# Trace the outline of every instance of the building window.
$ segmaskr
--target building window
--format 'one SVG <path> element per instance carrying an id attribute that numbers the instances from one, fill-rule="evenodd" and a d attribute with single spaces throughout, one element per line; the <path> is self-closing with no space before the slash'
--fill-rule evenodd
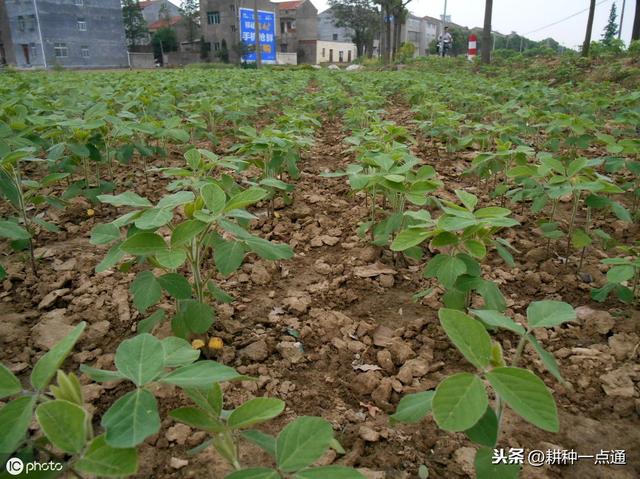
<path id="1" fill-rule="evenodd" d="M 209 11 L 211 12 L 207 12 L 207 22 L 209 25 L 216 24 L 220 24 L 220 16 L 219 12 L 215 11 Z"/>
<path id="2" fill-rule="evenodd" d="M 285 32 L 285 25 L 284 21 L 281 21 L 280 25 L 281 29 L 281 34 L 284 34 Z"/>
<path id="3" fill-rule="evenodd" d="M 17 23 L 18 21 L 18 30 L 22 32 L 24 32 L 26 28 L 25 18 L 22 16 L 18 16 Z"/>
<path id="4" fill-rule="evenodd" d="M 84 0 L 75 0 L 74 2 L 76 6 L 83 7 L 84 5 Z"/>
<path id="5" fill-rule="evenodd" d="M 231 25 L 230 27 L 232 32 L 236 32 L 236 25 Z"/>
<path id="6" fill-rule="evenodd" d="M 86 21 L 82 18 L 77 20 L 77 27 L 79 31 L 87 31 L 87 25 Z"/>
<path id="7" fill-rule="evenodd" d="M 326 54 L 326 49 L 324 48 L 322 48 L 322 57 L 324 58 Z"/>
<path id="8" fill-rule="evenodd" d="M 235 6 L 236 5 L 232 4 L 230 6 L 231 11 L 235 12 Z"/>
<path id="9" fill-rule="evenodd" d="M 54 49 L 55 57 L 58 58 L 64 58 L 68 57 L 68 48 L 66 43 L 54 43 Z"/>
<path id="10" fill-rule="evenodd" d="M 214 42 L 214 51 L 219 51 L 221 49 L 221 45 L 220 42 Z"/>
<path id="11" fill-rule="evenodd" d="M 89 48 L 88 46 L 81 46 L 81 57 L 84 58 L 88 58 L 90 57 Z"/>
<path id="12" fill-rule="evenodd" d="M 339 51 L 339 63 L 342 63 L 344 60 L 343 55 L 343 51 Z"/>
<path id="13" fill-rule="evenodd" d="M 336 33 L 335 32 L 332 36 L 333 41 L 337 41 L 338 39 L 338 34 Z"/>
<path id="14" fill-rule="evenodd" d="M 35 15 L 30 15 L 28 25 L 29 23 L 29 31 L 35 31 L 36 27 L 36 19 Z"/>
<path id="15" fill-rule="evenodd" d="M 34 43 L 30 43 L 30 46 L 31 58 L 37 58 L 38 49 L 36 44 Z"/>

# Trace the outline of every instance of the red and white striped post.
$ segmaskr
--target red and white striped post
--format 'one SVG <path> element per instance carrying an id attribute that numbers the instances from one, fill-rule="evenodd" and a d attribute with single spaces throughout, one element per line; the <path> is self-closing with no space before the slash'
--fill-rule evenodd
<path id="1" fill-rule="evenodd" d="M 473 60 L 474 60 L 477 55 L 477 35 L 473 34 L 469 36 L 468 43 L 468 60 L 472 61 Z"/>

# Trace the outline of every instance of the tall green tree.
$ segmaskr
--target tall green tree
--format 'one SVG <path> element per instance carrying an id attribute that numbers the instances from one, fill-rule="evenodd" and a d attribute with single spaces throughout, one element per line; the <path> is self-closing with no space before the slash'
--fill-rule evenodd
<path id="1" fill-rule="evenodd" d="M 485 10 L 484 23 L 481 46 L 481 61 L 485 64 L 489 64 L 491 60 L 492 32 L 492 18 L 493 0 L 485 0 Z"/>
<path id="2" fill-rule="evenodd" d="M 122 0 L 122 9 L 123 21 L 127 43 L 130 46 L 134 46 L 138 44 L 138 42 L 146 38 L 148 34 L 147 24 L 142 14 L 142 10 L 138 0 Z"/>
<path id="3" fill-rule="evenodd" d="M 194 42 L 199 35 L 200 25 L 200 4 L 199 0 L 182 0 L 181 11 L 186 27 L 188 42 Z"/>
<path id="4" fill-rule="evenodd" d="M 372 53 L 374 40 L 380 30 L 379 13 L 377 8 L 371 0 L 329 0 L 332 14 L 336 21 L 336 26 L 346 28 L 353 30 L 352 42 L 356 45 L 358 58 L 365 54 L 370 57 Z"/>
<path id="5" fill-rule="evenodd" d="M 592 34 L 593 24 L 595 12 L 595 6 L 596 0 L 590 0 L 590 4 L 589 13 L 586 31 L 585 38 L 582 49 L 582 56 L 588 56 L 589 52 Z"/>
<path id="6" fill-rule="evenodd" d="M 154 50 L 154 55 L 157 57 L 161 57 L 162 53 L 177 51 L 178 47 L 178 42 L 176 33 L 171 27 L 162 27 L 153 34 L 152 43 Z"/>
<path id="7" fill-rule="evenodd" d="M 608 20 L 602 35 L 602 40 L 604 44 L 609 45 L 616 37 L 618 31 L 616 3 L 614 2 L 611 7 Z"/>

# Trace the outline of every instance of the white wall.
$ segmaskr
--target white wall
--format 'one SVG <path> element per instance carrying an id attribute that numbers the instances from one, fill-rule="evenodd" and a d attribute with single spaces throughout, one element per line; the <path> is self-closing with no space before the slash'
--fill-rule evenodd
<path id="1" fill-rule="evenodd" d="M 342 52 L 342 63 L 353 62 L 357 57 L 357 49 L 355 44 L 345 42 L 317 41 L 317 55 L 316 64 L 329 62 L 336 63 L 340 63 L 340 52 Z M 331 51 L 333 51 L 333 58 L 331 58 Z M 351 52 L 351 56 L 349 60 L 349 52 Z"/>

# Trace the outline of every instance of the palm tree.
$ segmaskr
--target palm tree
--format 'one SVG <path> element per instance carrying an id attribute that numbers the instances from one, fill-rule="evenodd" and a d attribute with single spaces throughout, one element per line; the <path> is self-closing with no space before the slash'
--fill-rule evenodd
<path id="1" fill-rule="evenodd" d="M 492 16 L 493 0 L 486 0 L 485 7 L 484 27 L 483 30 L 481 48 L 481 59 L 483 64 L 489 64 L 491 59 L 491 30 Z"/>
<path id="2" fill-rule="evenodd" d="M 595 11 L 595 6 L 596 0 L 590 0 L 590 5 L 589 14 L 586 32 L 585 38 L 582 49 L 582 56 L 589 56 L 589 51 L 591 40 L 593 24 Z"/>

